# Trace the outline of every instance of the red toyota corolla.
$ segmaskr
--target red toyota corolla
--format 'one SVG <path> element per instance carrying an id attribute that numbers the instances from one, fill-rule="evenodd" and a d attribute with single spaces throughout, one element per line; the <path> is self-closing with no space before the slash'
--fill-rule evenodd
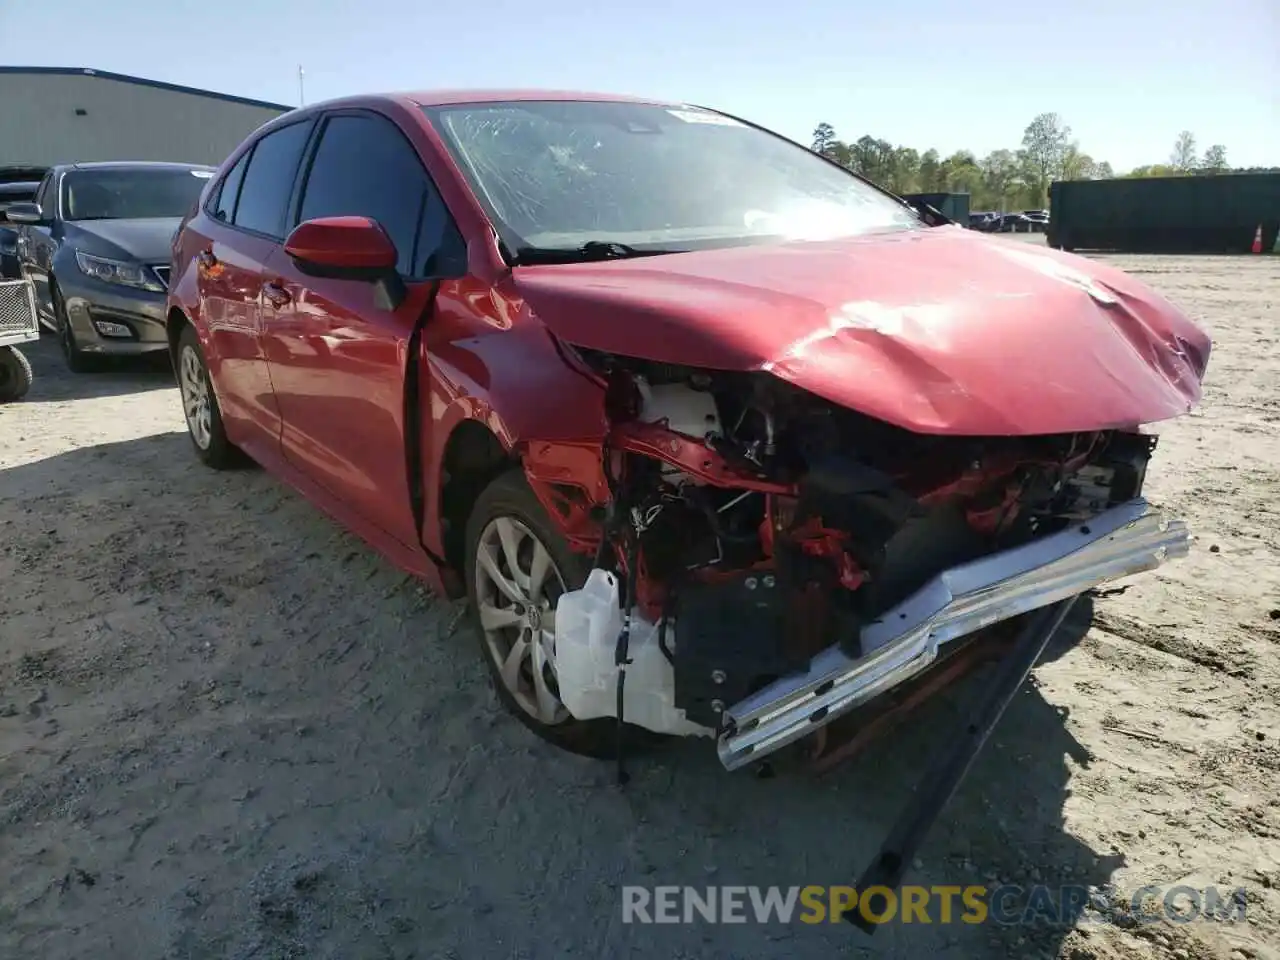
<path id="1" fill-rule="evenodd" d="M 264 465 L 402 567 L 447 595 L 468 594 L 483 652 L 505 704 L 542 737 L 588 755 L 614 754 L 621 730 L 715 737 L 724 766 L 734 769 L 823 728 L 1033 612 L 1186 552 L 1189 532 L 1141 498 L 1154 438 L 1142 426 L 1185 413 L 1198 398 L 1211 344 L 1179 311 L 1129 276 L 1091 261 L 923 219 L 901 201 L 800 146 L 746 122 L 699 107 L 580 94 L 461 92 L 352 98 L 301 108 L 262 127 L 227 160 L 176 237 L 167 326 L 191 440 L 204 463 L 221 469 L 243 454 Z"/>

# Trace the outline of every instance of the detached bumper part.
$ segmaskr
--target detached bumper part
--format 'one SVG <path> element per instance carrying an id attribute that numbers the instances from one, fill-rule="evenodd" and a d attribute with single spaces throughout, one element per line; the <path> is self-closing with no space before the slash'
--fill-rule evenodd
<path id="1" fill-rule="evenodd" d="M 958 787 L 972 764 L 1077 599 L 1077 595 L 1042 608 L 1028 620 L 1017 643 L 1004 663 L 999 676 L 987 691 L 982 703 L 957 738 L 944 741 L 939 757 L 904 805 L 898 820 L 876 857 L 856 883 L 855 889 L 866 892 L 879 888 L 895 891 L 899 888 L 908 866 L 939 815 Z M 864 909 L 844 916 L 869 934 L 874 934 L 878 926 Z"/>
<path id="2" fill-rule="evenodd" d="M 863 656 L 854 660 L 834 645 L 811 659 L 807 672 L 783 677 L 726 710 L 727 731 L 717 744 L 721 762 L 729 770 L 739 768 L 825 726 L 840 715 L 909 679 L 933 663 L 940 645 L 1005 620 L 1050 605 L 1115 579 L 1153 569 L 1168 559 L 1187 555 L 1191 536 L 1183 521 L 1167 519 L 1141 498 L 1111 508 L 1086 522 L 1026 544 L 947 570 L 862 632 Z"/>

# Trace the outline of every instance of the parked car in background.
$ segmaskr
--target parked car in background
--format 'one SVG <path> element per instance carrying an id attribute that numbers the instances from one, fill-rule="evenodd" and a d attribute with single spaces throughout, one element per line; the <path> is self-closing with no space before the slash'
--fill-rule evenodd
<path id="1" fill-rule="evenodd" d="M 20 181 L 0 182 L 0 221 L 6 221 L 5 213 L 9 206 L 17 202 L 33 201 L 40 181 Z"/>
<path id="2" fill-rule="evenodd" d="M 437 591 L 468 595 L 480 651 L 505 706 L 541 737 L 581 754 L 617 755 L 623 729 L 713 737 L 727 769 L 752 763 L 924 672 L 991 626 L 1187 552 L 1190 534 L 1141 499 L 1153 439 L 1139 426 L 1185 413 L 1198 399 L 1211 343 L 1188 318 L 1136 279 L 1104 264 L 925 223 L 897 199 L 791 141 L 703 107 L 592 95 L 466 92 L 354 98 L 305 106 L 259 128 L 226 162 L 176 236 L 167 329 L 194 455 L 215 469 L 248 454 Z"/>
<path id="3" fill-rule="evenodd" d="M 981 212 L 971 213 L 969 219 L 969 228 L 984 232 L 989 232 L 993 231 L 1000 221 L 1000 214 L 995 212 Z"/>
<path id="4" fill-rule="evenodd" d="M 48 171 L 48 167 L 16 166 L 0 166 L 0 185 L 4 185 L 20 183 L 39 183 Z"/>
<path id="5" fill-rule="evenodd" d="M 1001 216 L 995 232 L 1007 233 L 1012 232 L 1032 232 L 1033 226 L 1033 221 L 1023 213 L 1009 213 Z"/>
<path id="6" fill-rule="evenodd" d="M 39 182 L 28 181 L 0 182 L 0 279 L 17 279 L 22 277 L 17 253 L 18 229 L 9 223 L 6 214 L 8 207 L 17 202 L 28 202 L 34 199 Z"/>
<path id="7" fill-rule="evenodd" d="M 1023 211 L 1023 215 L 1030 221 L 1032 232 L 1045 232 L 1048 226 L 1050 218 L 1049 212 L 1045 210 L 1030 210 Z"/>
<path id="8" fill-rule="evenodd" d="M 149 162 L 101 162 L 54 166 L 44 177 L 32 202 L 13 203 L 6 211 L 7 220 L 18 226 L 18 259 L 23 273 L 34 285 L 40 321 L 57 334 L 67 365 L 75 372 L 90 370 L 101 356 L 165 352 L 164 308 L 172 240 L 184 214 L 190 211 L 215 168 L 197 165 Z"/>

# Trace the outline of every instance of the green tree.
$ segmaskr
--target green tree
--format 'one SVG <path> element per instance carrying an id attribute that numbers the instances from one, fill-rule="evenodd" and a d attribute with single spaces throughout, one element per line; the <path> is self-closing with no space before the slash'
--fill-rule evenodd
<path id="1" fill-rule="evenodd" d="M 895 156 L 893 146 L 886 141 L 865 135 L 849 146 L 851 168 L 876 184 L 887 187 L 893 176 Z"/>
<path id="2" fill-rule="evenodd" d="M 921 158 L 919 152 L 913 148 L 899 147 L 894 150 L 894 171 L 891 190 L 900 195 L 918 192 Z"/>
<path id="3" fill-rule="evenodd" d="M 1220 144 L 1214 144 L 1205 151 L 1201 164 L 1200 169 L 1209 173 L 1218 173 L 1227 170 L 1226 147 Z"/>
<path id="4" fill-rule="evenodd" d="M 940 177 L 947 192 L 970 193 L 972 204 L 973 195 L 979 194 L 983 186 L 983 178 L 981 169 L 975 156 L 970 151 L 957 151 L 945 159 L 940 166 Z"/>
<path id="5" fill-rule="evenodd" d="M 816 153 L 830 157 L 832 149 L 838 142 L 834 129 L 829 123 L 819 123 L 813 132 L 811 149 Z"/>
<path id="6" fill-rule="evenodd" d="M 1078 146 L 1075 142 L 1068 144 L 1063 154 L 1058 177 L 1063 180 L 1073 180 L 1092 179 L 1094 175 L 1095 164 L 1091 157 L 1080 151 Z"/>
<path id="7" fill-rule="evenodd" d="M 853 169 L 852 151 L 850 145 L 838 140 L 831 147 L 826 155 L 835 162 L 848 169 Z"/>
<path id="8" fill-rule="evenodd" d="M 935 192 L 944 188 L 939 184 L 940 166 L 940 160 L 938 152 L 934 149 L 930 149 L 921 155 L 918 179 L 919 192 Z"/>
<path id="9" fill-rule="evenodd" d="M 982 161 L 981 166 L 985 189 L 984 206 L 995 207 L 1003 211 L 1012 192 L 1018 176 L 1018 161 L 1012 150 L 1001 149 L 990 152 Z"/>
<path id="10" fill-rule="evenodd" d="M 1184 130 L 1177 137 L 1174 148 L 1170 157 L 1170 165 L 1176 170 L 1184 173 L 1193 171 L 1198 166 L 1196 138 L 1191 131 Z"/>
<path id="11" fill-rule="evenodd" d="M 839 139 L 831 123 L 819 123 L 813 132 L 812 149 L 897 194 L 950 191 L 970 193 L 973 209 L 997 208 L 1001 210 L 1044 207 L 1048 185 L 1054 179 L 1105 179 L 1117 176 L 1109 162 L 1093 160 L 1070 136 L 1070 130 L 1056 113 L 1039 114 L 1024 131 L 1020 150 L 997 149 L 978 161 L 970 151 L 960 150 L 943 159 L 935 148 L 921 153 L 914 148 L 896 145 L 868 134 L 847 142 Z M 1194 134 L 1186 130 L 1179 136 L 1171 163 L 1140 166 L 1123 175 L 1134 178 L 1228 171 L 1225 146 L 1211 145 L 1197 165 Z M 1253 168 L 1257 171 L 1280 172 L 1277 168 Z"/>
<path id="12" fill-rule="evenodd" d="M 1037 116 L 1024 130 L 1021 155 L 1023 160 L 1024 176 L 1029 198 L 1036 207 L 1044 205 L 1049 183 L 1060 172 L 1063 158 L 1070 142 L 1070 130 L 1056 113 L 1044 113 Z"/>
<path id="13" fill-rule="evenodd" d="M 1152 164 L 1135 168 L 1125 175 L 1128 178 L 1165 177 L 1179 175 L 1182 171 L 1172 166 L 1165 164 Z"/>

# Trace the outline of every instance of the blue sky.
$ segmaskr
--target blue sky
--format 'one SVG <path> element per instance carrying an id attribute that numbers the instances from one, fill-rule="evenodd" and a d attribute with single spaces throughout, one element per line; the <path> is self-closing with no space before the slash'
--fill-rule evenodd
<path id="1" fill-rule="evenodd" d="M 548 87 L 642 94 L 707 105 L 739 114 L 805 142 L 817 122 L 830 122 L 843 139 L 867 133 L 923 150 L 1016 148 L 1027 123 L 1040 111 L 1059 112 L 1085 152 L 1120 169 L 1167 160 L 1179 130 L 1192 129 L 1201 148 L 1222 142 L 1233 165 L 1280 165 L 1280 4 L 1273 0 L 1078 0 L 1053 4 L 1011 0 L 891 2 L 870 5 L 858 0 L 697 0 L 630 3 L 410 0 L 144 0 L 52 0 L 19 4 L 0 0 L 0 30 L 7 64 L 91 67 L 285 103 L 298 102 L 297 65 L 304 64 L 307 101 L 358 92 L 446 87 Z"/>

